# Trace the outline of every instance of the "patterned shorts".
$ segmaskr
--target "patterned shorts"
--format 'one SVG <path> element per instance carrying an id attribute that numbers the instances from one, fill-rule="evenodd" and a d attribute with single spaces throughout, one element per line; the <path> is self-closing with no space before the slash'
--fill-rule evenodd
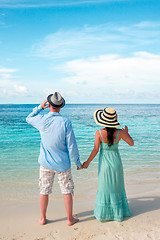
<path id="1" fill-rule="evenodd" d="M 47 195 L 52 193 L 52 188 L 54 180 L 54 177 L 56 173 L 58 177 L 58 181 L 61 191 L 62 194 L 74 194 L 74 184 L 71 173 L 71 169 L 68 170 L 64 172 L 59 172 L 45 168 L 41 166 L 40 167 L 40 173 L 39 182 L 40 194 L 45 195 Z"/>

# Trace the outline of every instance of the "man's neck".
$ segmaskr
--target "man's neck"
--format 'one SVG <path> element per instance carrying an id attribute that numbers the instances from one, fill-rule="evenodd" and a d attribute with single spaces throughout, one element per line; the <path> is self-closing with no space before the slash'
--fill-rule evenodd
<path id="1" fill-rule="evenodd" d="M 60 109 L 57 109 L 50 107 L 50 112 L 55 112 L 59 113 L 60 111 Z"/>

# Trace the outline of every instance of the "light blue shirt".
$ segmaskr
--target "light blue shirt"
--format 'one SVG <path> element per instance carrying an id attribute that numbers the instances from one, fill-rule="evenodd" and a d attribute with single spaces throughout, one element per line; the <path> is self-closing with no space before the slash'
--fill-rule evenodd
<path id="1" fill-rule="evenodd" d="M 74 133 L 72 127 L 71 121 L 64 117 L 60 113 L 54 112 L 50 112 L 44 115 L 39 114 L 42 110 L 41 104 L 40 106 L 34 108 L 32 113 L 30 113 L 26 119 L 27 122 L 39 130 L 41 137 L 41 142 L 40 153 L 38 161 L 40 165 L 46 168 L 61 172 L 66 171 L 71 168 L 70 156 L 77 166 L 80 167 L 81 163 L 79 157 L 79 153 Z"/>

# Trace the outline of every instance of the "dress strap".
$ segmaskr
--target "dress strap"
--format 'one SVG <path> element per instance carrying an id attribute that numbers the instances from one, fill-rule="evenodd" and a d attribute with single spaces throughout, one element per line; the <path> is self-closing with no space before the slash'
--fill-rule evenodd
<path id="1" fill-rule="evenodd" d="M 99 131 L 101 138 L 103 144 L 103 138 L 101 132 L 101 130 L 99 130 Z"/>
<path id="2" fill-rule="evenodd" d="M 119 130 L 120 131 L 118 128 L 116 139 L 115 143 L 117 143 L 118 138 L 119 134 Z"/>

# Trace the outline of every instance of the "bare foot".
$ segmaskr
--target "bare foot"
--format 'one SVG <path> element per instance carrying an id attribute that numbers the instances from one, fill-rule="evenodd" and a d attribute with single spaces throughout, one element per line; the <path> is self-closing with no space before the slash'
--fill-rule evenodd
<path id="1" fill-rule="evenodd" d="M 45 225 L 47 221 L 45 220 L 47 219 L 39 219 L 38 221 L 41 225 Z"/>
<path id="2" fill-rule="evenodd" d="M 68 221 L 68 226 L 71 226 L 78 222 L 80 220 L 77 218 L 73 218 L 72 221 Z"/>

